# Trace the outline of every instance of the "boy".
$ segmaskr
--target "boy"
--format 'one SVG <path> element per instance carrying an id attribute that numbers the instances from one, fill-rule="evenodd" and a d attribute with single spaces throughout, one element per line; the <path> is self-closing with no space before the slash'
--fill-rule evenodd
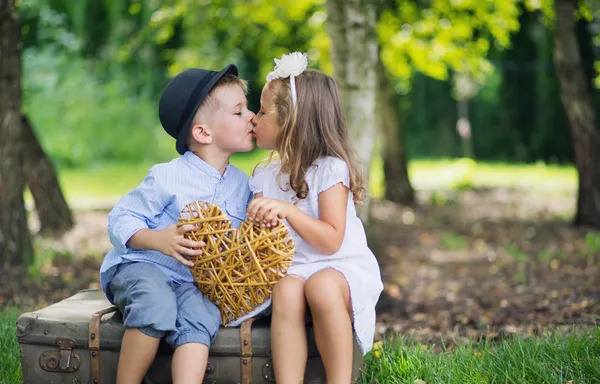
<path id="1" fill-rule="evenodd" d="M 252 123 L 253 113 L 247 109 L 247 83 L 237 77 L 238 71 L 233 64 L 218 72 L 190 68 L 172 79 L 163 92 L 159 106 L 159 117 L 164 130 L 176 140 L 176 149 L 182 156 L 167 163 L 153 166 L 141 184 L 121 199 L 109 214 L 109 236 L 115 248 L 106 255 L 100 271 L 100 283 L 109 300 L 121 310 L 126 331 L 122 343 L 118 367 L 117 384 L 140 383 L 155 357 L 161 336 L 174 348 L 172 371 L 173 383 L 201 383 L 206 368 L 209 347 L 220 327 L 220 312 L 193 284 L 193 279 L 188 267 L 193 265 L 185 256 L 200 255 L 203 243 L 184 239 L 183 234 L 194 229 L 190 224 L 177 229 L 178 216 L 186 204 L 196 200 L 215 203 L 228 214 L 236 228 L 245 218 L 246 206 L 251 196 L 246 174 L 229 164 L 230 156 L 236 152 L 246 152 L 253 149 Z"/>

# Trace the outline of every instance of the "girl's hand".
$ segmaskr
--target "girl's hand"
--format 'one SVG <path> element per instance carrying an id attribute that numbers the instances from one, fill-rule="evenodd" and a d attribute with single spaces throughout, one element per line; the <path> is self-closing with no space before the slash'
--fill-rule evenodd
<path id="1" fill-rule="evenodd" d="M 270 227 L 278 225 L 278 220 L 286 219 L 291 214 L 295 208 L 295 206 L 282 200 L 260 197 L 261 198 L 256 198 L 251 201 L 247 209 L 247 213 L 248 219 L 263 227 Z"/>

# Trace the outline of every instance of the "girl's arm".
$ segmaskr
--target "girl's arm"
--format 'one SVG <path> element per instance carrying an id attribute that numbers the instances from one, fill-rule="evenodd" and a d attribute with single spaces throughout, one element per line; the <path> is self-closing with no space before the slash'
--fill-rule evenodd
<path id="1" fill-rule="evenodd" d="M 275 218 L 286 219 L 290 225 L 300 237 L 318 251 L 324 254 L 329 255 L 336 253 L 340 248 L 344 238 L 346 225 L 346 213 L 349 190 L 341 183 L 339 183 L 319 194 L 319 220 L 306 214 L 294 205 L 280 200 L 272 199 L 253 199 L 248 208 L 248 216 L 251 221 L 255 219 L 262 223 L 269 223 Z"/>
<path id="2" fill-rule="evenodd" d="M 291 227 L 296 231 L 300 237 L 318 251 L 327 255 L 331 255 L 337 252 L 340 248 L 344 238 L 346 226 L 346 214 L 349 190 L 341 182 L 319 194 L 319 219 L 313 218 L 294 206 L 290 213 L 286 218 Z"/>

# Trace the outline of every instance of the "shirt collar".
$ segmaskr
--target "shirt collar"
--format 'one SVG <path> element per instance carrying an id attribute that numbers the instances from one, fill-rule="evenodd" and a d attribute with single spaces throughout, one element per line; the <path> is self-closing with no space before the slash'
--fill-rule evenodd
<path id="1" fill-rule="evenodd" d="M 192 152 L 187 150 L 183 156 L 184 160 L 199 169 L 203 172 L 208 175 L 219 179 L 224 178 L 227 174 L 231 165 L 229 162 L 227 165 L 225 171 L 223 175 L 221 175 L 220 171 L 211 165 L 206 162 L 201 158 Z"/>

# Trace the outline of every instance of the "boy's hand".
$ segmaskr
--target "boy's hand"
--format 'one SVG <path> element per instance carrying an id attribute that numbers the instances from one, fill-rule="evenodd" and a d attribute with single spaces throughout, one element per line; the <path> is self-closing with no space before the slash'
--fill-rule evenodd
<path id="1" fill-rule="evenodd" d="M 291 204 L 281 200 L 261 197 L 253 199 L 248 206 L 247 211 L 248 219 L 263 227 L 270 227 L 278 225 L 278 220 L 287 218 L 292 213 L 295 206 Z"/>
<path id="2" fill-rule="evenodd" d="M 203 254 L 201 248 L 205 246 L 204 242 L 185 239 L 183 234 L 194 230 L 195 226 L 191 224 L 184 225 L 180 227 L 176 224 L 174 224 L 156 233 L 156 237 L 155 242 L 156 246 L 156 250 L 166 255 L 174 258 L 186 266 L 190 267 L 195 266 L 193 262 L 185 258 L 185 256 L 198 256 Z"/>

